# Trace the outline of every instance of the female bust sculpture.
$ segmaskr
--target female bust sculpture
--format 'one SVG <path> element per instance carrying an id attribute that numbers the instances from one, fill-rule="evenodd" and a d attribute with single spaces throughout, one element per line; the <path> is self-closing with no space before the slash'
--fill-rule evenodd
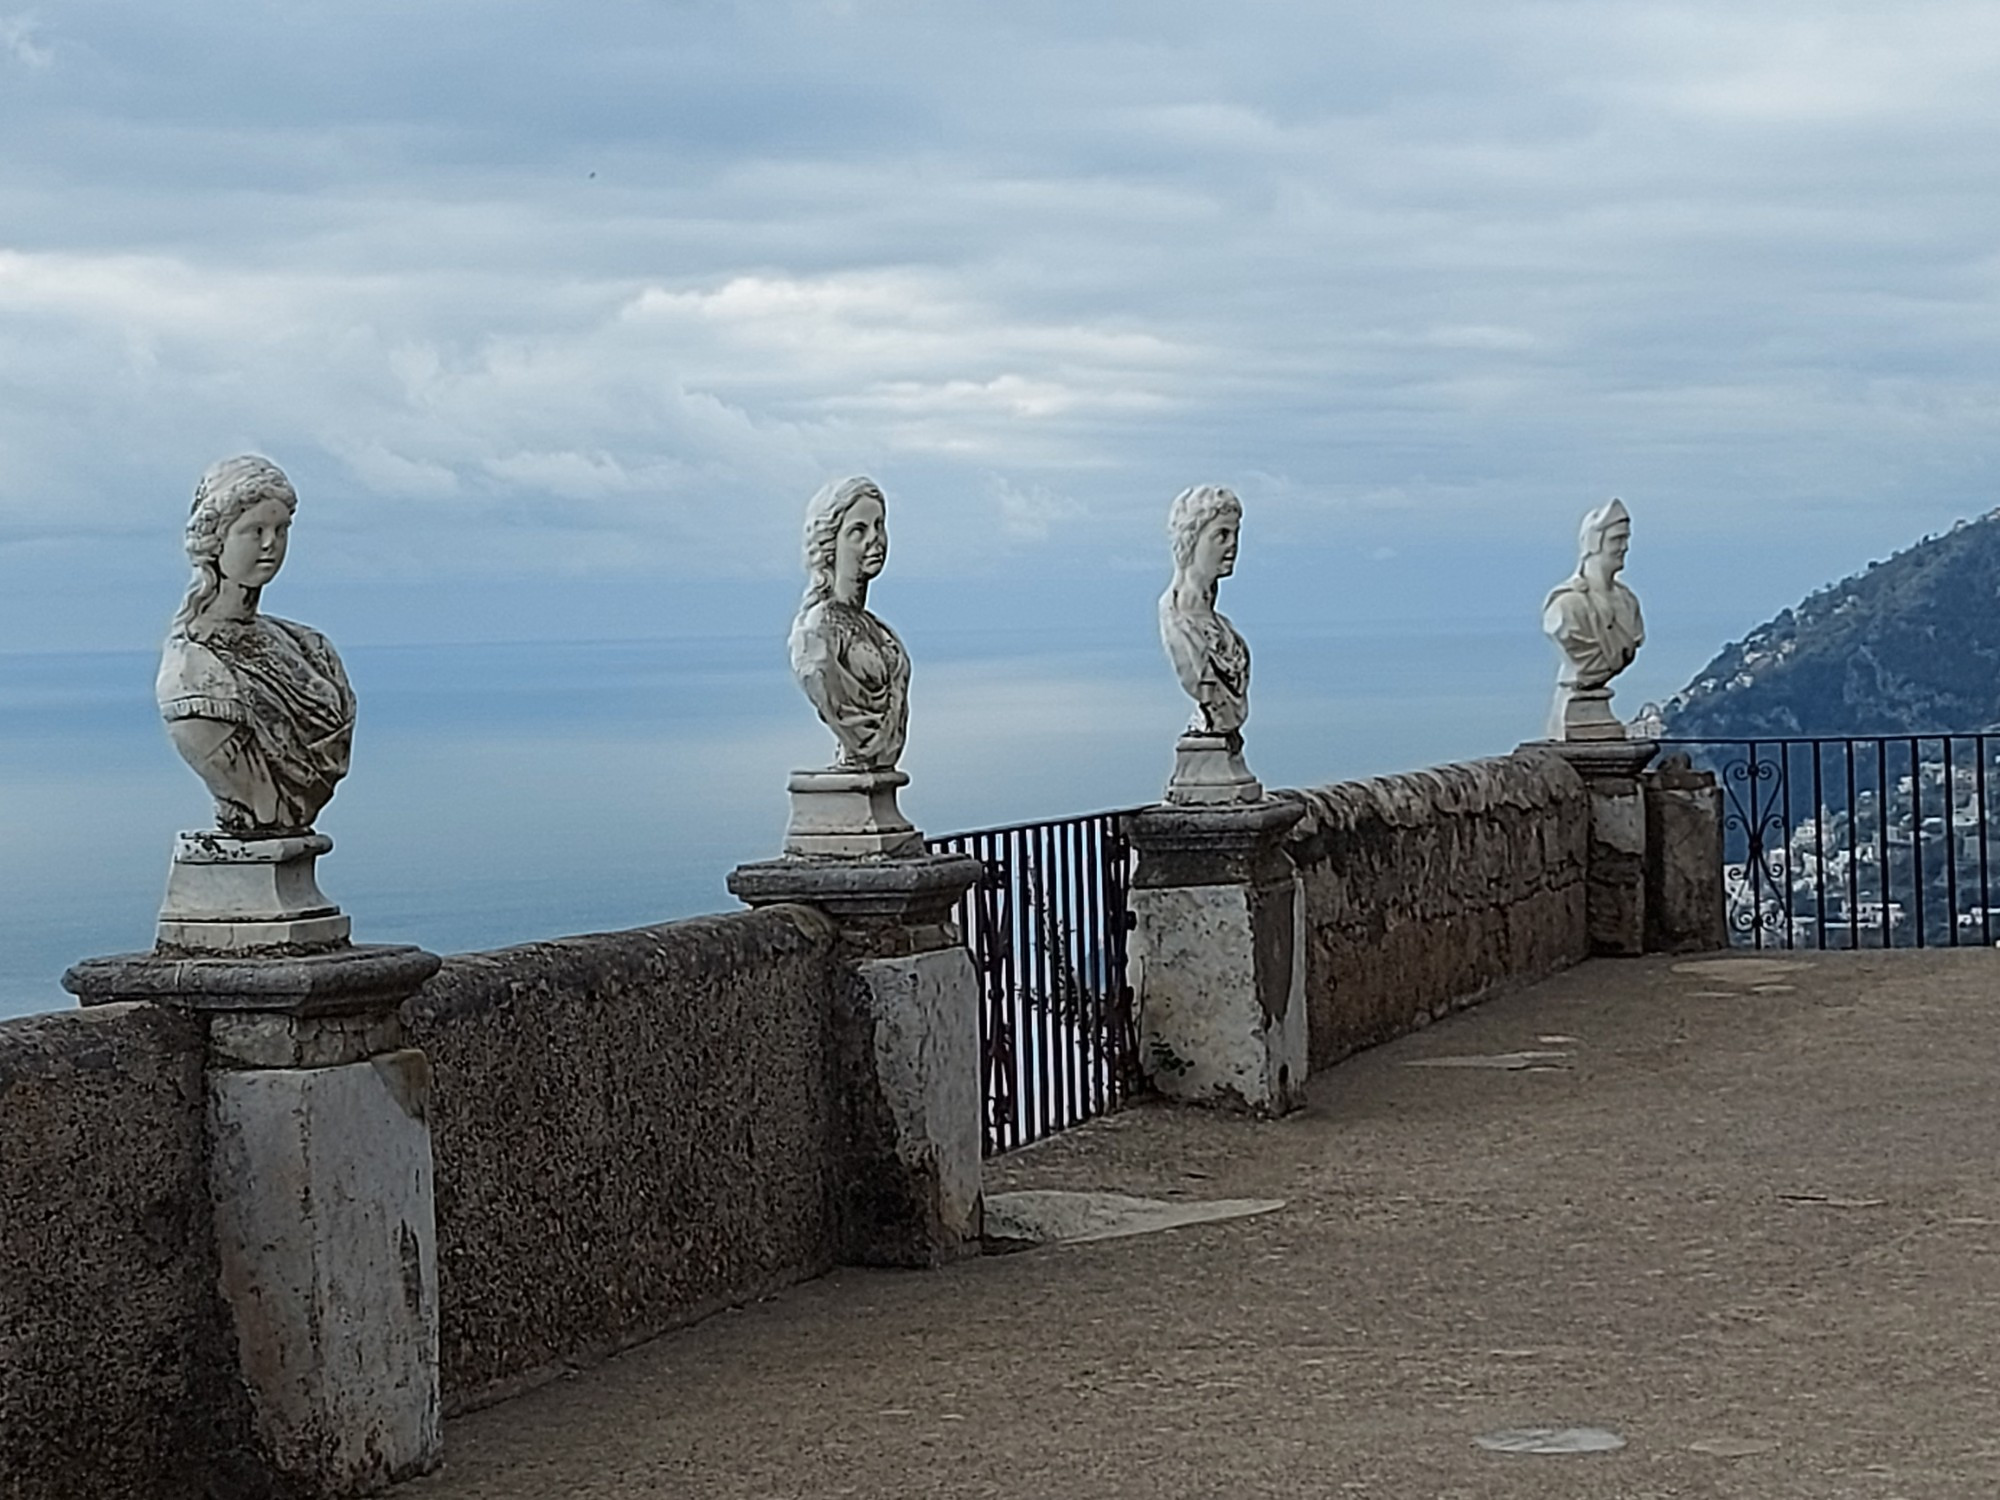
<path id="1" fill-rule="evenodd" d="M 835 770 L 893 771 L 902 752 L 907 731 L 909 663 L 904 647 L 893 631 L 866 607 L 869 584 L 882 571 L 887 555 L 886 503 L 875 482 L 859 476 L 827 484 L 809 501 L 804 528 L 804 559 L 809 582 L 789 636 L 791 666 L 802 688 L 839 743 Z"/>
<path id="2" fill-rule="evenodd" d="M 1615 498 L 1584 516 L 1579 535 L 1580 557 L 1576 573 L 1552 590 L 1544 604 L 1543 629 L 1563 655 L 1550 737 L 1559 739 L 1576 737 L 1572 731 L 1587 723 L 1615 726 L 1608 707 L 1610 681 L 1631 664 L 1644 640 L 1644 624 L 1636 595 L 1616 577 L 1625 564 L 1632 529 L 1628 510 Z M 1578 699 L 1597 700 L 1588 712 Z"/>
<path id="3" fill-rule="evenodd" d="M 297 495 L 282 470 L 262 457 L 241 456 L 213 464 L 198 484 L 184 539 L 194 578 L 165 639 L 156 693 L 170 739 L 214 796 L 218 828 L 231 836 L 264 838 L 306 832 L 348 769 L 355 700 L 338 656 L 323 636 L 308 627 L 258 612 L 261 592 L 283 565 Z"/>
<path id="4" fill-rule="evenodd" d="M 1182 686 L 1198 706 L 1189 732 L 1228 735 L 1240 731 L 1247 718 L 1250 660 L 1247 644 L 1228 619 L 1214 608 L 1219 580 L 1234 571 L 1242 511 L 1240 502 L 1230 490 L 1217 486 L 1197 486 L 1183 491 L 1172 503 L 1169 519 L 1174 565 L 1173 581 L 1158 603 L 1161 640 Z"/>

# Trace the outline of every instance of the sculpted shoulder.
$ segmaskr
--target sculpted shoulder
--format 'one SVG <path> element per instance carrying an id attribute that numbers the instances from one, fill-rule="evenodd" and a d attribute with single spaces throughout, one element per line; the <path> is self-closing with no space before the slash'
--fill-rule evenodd
<path id="1" fill-rule="evenodd" d="M 820 600 L 801 611 L 795 618 L 789 638 L 790 657 L 795 671 L 839 657 L 854 633 L 853 612 L 826 600 Z"/>
<path id="2" fill-rule="evenodd" d="M 1559 608 L 1565 612 L 1585 607 L 1587 600 L 1586 587 L 1580 579 L 1572 576 L 1552 589 L 1545 600 L 1543 611 L 1545 618 Z"/>
<path id="3" fill-rule="evenodd" d="M 1160 597 L 1158 609 L 1160 638 L 1171 665 L 1184 689 L 1193 696 L 1206 673 L 1209 653 L 1207 643 L 1197 625 L 1176 605 L 1173 590 L 1169 590 Z"/>
<path id="4" fill-rule="evenodd" d="M 321 632 L 302 623 L 267 614 L 259 614 L 258 621 L 288 634 L 301 650 L 339 665 L 339 657 L 332 644 Z"/>
<path id="5" fill-rule="evenodd" d="M 259 616 L 261 622 L 287 635 L 308 663 L 341 689 L 342 693 L 351 700 L 351 692 L 343 662 L 329 639 L 316 629 L 297 622 L 273 616 Z"/>
<path id="6" fill-rule="evenodd" d="M 237 722 L 247 717 L 238 677 L 210 646 L 178 631 L 167 636 L 156 678 L 156 698 L 163 717 L 170 721 L 186 718 L 208 718 Z"/>

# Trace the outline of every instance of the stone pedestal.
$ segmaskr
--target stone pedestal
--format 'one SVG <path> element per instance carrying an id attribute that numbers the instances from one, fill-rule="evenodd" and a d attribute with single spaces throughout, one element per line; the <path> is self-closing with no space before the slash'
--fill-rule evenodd
<path id="1" fill-rule="evenodd" d="M 1650 952 L 1686 953 L 1717 950 L 1729 946 L 1723 876 L 1722 794 L 1712 773 L 1693 770 L 1686 754 L 1675 753 L 1641 777 L 1646 819 L 1646 949 Z"/>
<path id="2" fill-rule="evenodd" d="M 1248 769 L 1242 755 L 1243 741 L 1239 731 L 1223 734 L 1188 731 L 1176 743 L 1175 766 L 1163 799 L 1170 806 L 1247 806 L 1264 800 L 1264 788 Z"/>
<path id="3" fill-rule="evenodd" d="M 356 947 L 314 956 L 230 960 L 149 954 L 87 960 L 64 974 L 63 984 L 86 1004 L 143 1001 L 193 1012 L 206 1022 L 210 1183 L 223 1293 L 233 1316 L 235 1346 L 265 1460 L 285 1493 L 332 1497 L 366 1494 L 436 1466 L 441 1455 L 437 1267 L 426 1059 L 405 1045 L 397 1008 L 439 967 L 438 957 L 411 947 Z"/>
<path id="4" fill-rule="evenodd" d="M 927 855 L 894 859 L 781 859 L 739 866 L 729 877 L 729 889 L 749 906 L 794 902 L 818 908 L 839 926 L 844 963 L 851 976 L 829 1020 L 839 1083 L 837 1146 L 841 1259 L 848 1263 L 929 1268 L 977 1251 L 981 1226 L 982 1091 L 979 1031 L 980 981 L 952 915 L 981 870 L 972 855 Z"/>
<path id="5" fill-rule="evenodd" d="M 1659 748 L 1653 741 L 1608 740 L 1560 742 L 1522 748 L 1547 749 L 1562 756 L 1582 775 L 1590 796 L 1590 841 L 1586 887 L 1586 919 L 1593 954 L 1611 956 L 1639 955 L 1647 951 L 1647 815 L 1639 776 Z"/>
<path id="6" fill-rule="evenodd" d="M 1614 716 L 1610 707 L 1614 691 L 1608 687 L 1589 689 L 1559 684 L 1554 697 L 1548 731 L 1552 742 L 1597 742 L 1626 740 L 1628 728 Z"/>
<path id="7" fill-rule="evenodd" d="M 788 783 L 791 811 L 784 847 L 786 855 L 811 858 L 905 857 L 923 854 L 923 836 L 899 811 L 896 792 L 908 782 L 907 774 L 896 770 L 869 771 L 821 770 L 792 772 Z"/>
<path id="8" fill-rule="evenodd" d="M 319 832 L 249 840 L 210 830 L 178 834 L 157 931 L 159 951 L 187 955 L 309 952 L 330 950 L 348 942 L 351 921 L 316 886 L 315 859 L 332 849 L 332 840 Z"/>
<path id="9" fill-rule="evenodd" d="M 1130 947 L 1131 976 L 1138 1002 L 1141 1064 L 1156 1090 L 1171 1099 L 1268 1115 L 1284 1114 L 1301 1103 L 1309 1068 L 1304 981 L 1306 950 L 1302 885 L 1282 841 L 1304 812 L 1298 804 L 1273 799 L 1235 808 L 1157 806 L 1134 814 L 1128 827 L 1139 859 L 1130 900 L 1136 924 Z"/>

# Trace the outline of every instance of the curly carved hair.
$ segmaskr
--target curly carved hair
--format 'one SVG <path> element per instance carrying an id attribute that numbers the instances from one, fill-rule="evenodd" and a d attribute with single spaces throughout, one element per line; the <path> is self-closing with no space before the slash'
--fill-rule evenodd
<path id="1" fill-rule="evenodd" d="M 1241 523 L 1242 503 L 1230 490 L 1221 486 L 1203 485 L 1191 487 L 1181 492 L 1172 503 L 1168 520 L 1168 528 L 1176 568 L 1183 571 L 1192 561 L 1195 547 L 1203 531 L 1218 518 L 1227 515 Z"/>
<path id="2" fill-rule="evenodd" d="M 258 455 L 240 455 L 212 464 L 198 482 L 184 536 L 185 548 L 194 573 L 187 594 L 173 619 L 172 628 L 184 632 L 221 591 L 219 560 L 226 532 L 244 513 L 265 500 L 278 500 L 290 513 L 296 510 L 297 496 L 288 478 L 273 462 Z"/>

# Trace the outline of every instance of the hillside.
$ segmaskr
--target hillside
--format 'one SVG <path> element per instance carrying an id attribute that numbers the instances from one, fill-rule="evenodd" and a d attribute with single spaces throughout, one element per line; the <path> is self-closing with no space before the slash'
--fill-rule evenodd
<path id="1" fill-rule="evenodd" d="M 1721 651 L 1664 710 L 1668 735 L 1696 738 L 1809 734 L 1830 736 L 1977 730 L 2000 725 L 2000 509 L 1919 543 L 1856 575 L 1822 589 Z"/>

